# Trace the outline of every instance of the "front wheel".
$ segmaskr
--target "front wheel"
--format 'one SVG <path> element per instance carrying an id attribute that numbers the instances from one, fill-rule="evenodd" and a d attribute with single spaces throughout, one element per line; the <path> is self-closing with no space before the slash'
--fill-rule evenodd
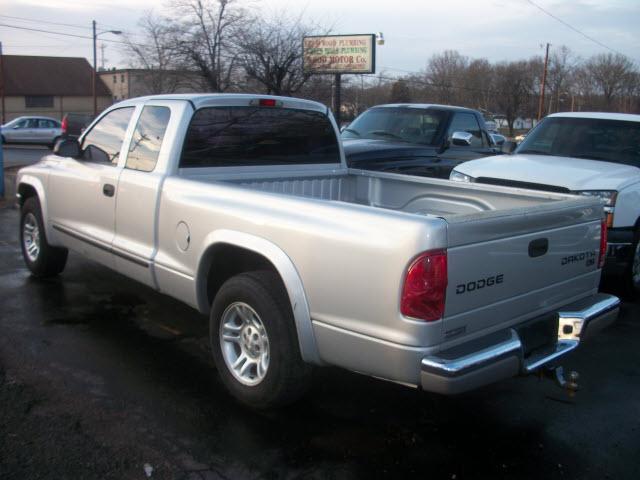
<path id="1" fill-rule="evenodd" d="M 233 396 L 243 403 L 255 408 L 269 408 L 281 406 L 294 402 L 303 394 L 308 386 L 311 368 L 301 359 L 294 321 L 287 294 L 278 275 L 269 271 L 255 271 L 234 276 L 223 284 L 216 296 L 211 309 L 210 322 L 210 339 L 213 357 L 221 379 Z"/>
<path id="2" fill-rule="evenodd" d="M 63 248 L 54 247 L 48 244 L 45 233 L 40 204 L 37 197 L 30 197 L 25 200 L 21 210 L 20 235 L 20 242 L 25 263 L 33 275 L 37 277 L 47 277 L 54 276 L 62 272 L 66 264 L 68 254 L 68 250 Z"/>

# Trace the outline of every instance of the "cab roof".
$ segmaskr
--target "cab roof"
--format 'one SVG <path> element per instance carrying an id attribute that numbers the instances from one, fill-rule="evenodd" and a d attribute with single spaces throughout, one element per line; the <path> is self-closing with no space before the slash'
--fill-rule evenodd
<path id="1" fill-rule="evenodd" d="M 481 113 L 476 110 L 465 107 L 437 104 L 413 103 L 397 103 L 393 104 L 385 104 L 373 106 L 370 108 L 405 108 L 428 109 L 433 109 L 462 112 L 475 113 Z"/>
<path id="2" fill-rule="evenodd" d="M 560 113 L 555 113 L 547 116 L 550 118 L 555 118 L 559 117 L 568 118 L 584 118 L 593 119 L 616 120 L 623 121 L 640 122 L 640 115 L 634 114 L 613 113 L 607 112 L 564 112 Z"/>
<path id="3" fill-rule="evenodd" d="M 118 103 L 119 106 L 130 105 L 134 105 L 154 100 L 175 100 L 188 101 L 197 109 L 206 106 L 236 105 L 249 104 L 250 100 L 263 99 L 274 99 L 282 102 L 282 107 L 287 108 L 305 109 L 328 113 L 329 111 L 328 107 L 321 103 L 313 101 L 298 98 L 258 94 L 214 93 L 206 93 L 204 94 L 172 94 L 156 95 L 140 97 L 124 100 Z"/>

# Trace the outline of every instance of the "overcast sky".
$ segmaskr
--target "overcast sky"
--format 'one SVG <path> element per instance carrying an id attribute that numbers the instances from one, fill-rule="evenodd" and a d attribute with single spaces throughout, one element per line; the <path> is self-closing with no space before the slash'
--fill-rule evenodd
<path id="1" fill-rule="evenodd" d="M 272 12 L 286 10 L 332 28 L 333 33 L 370 33 L 383 32 L 386 42 L 377 52 L 377 72 L 397 73 L 422 70 L 431 54 L 447 49 L 454 49 L 470 57 L 484 57 L 493 61 L 518 59 L 544 54 L 540 44 L 566 45 L 582 57 L 609 51 L 555 20 L 524 0 L 395 0 L 391 1 L 353 0 L 292 1 L 284 0 L 251 0 L 251 8 Z M 90 35 L 91 20 L 96 19 L 100 29 L 118 29 L 135 33 L 138 19 L 148 10 L 166 11 L 161 0 L 0 0 L 0 24 L 55 31 L 79 35 Z M 640 64 L 640 0 L 532 0 L 546 10 L 610 48 L 629 56 L 636 64 Z M 0 26 L 0 40 L 5 54 L 79 56 L 91 59 L 91 40 L 16 29 Z M 127 67 L 127 61 L 117 44 L 105 43 L 106 67 Z M 77 25 L 85 28 L 49 24 L 44 21 Z M 109 33 L 102 38 L 119 39 Z"/>

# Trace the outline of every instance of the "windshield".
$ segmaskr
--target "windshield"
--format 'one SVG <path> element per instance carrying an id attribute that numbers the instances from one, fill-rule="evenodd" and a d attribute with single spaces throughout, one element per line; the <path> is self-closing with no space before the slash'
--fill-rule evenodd
<path id="1" fill-rule="evenodd" d="M 581 158 L 626 164 L 640 167 L 640 122 L 587 118 L 550 117 L 546 119 L 529 134 L 515 153 L 524 153 Z"/>
<path id="2" fill-rule="evenodd" d="M 441 110 L 400 107 L 380 107 L 367 110 L 342 131 L 342 139 L 384 139 L 435 146 L 446 124 L 447 112 Z"/>

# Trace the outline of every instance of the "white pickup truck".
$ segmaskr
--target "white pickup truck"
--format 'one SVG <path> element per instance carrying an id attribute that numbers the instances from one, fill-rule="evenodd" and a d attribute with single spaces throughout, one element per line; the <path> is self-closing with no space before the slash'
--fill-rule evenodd
<path id="1" fill-rule="evenodd" d="M 458 165 L 449 178 L 454 180 L 577 194 L 601 198 L 606 212 L 608 231 L 608 248 L 605 273 L 623 275 L 626 284 L 636 295 L 640 294 L 640 115 L 605 113 L 556 113 L 548 116 L 529 134 L 513 155 L 484 158 Z"/>
<path id="2" fill-rule="evenodd" d="M 21 241 L 25 263 L 35 276 L 51 276 L 63 271 L 69 248 L 188 304 L 209 316 L 212 354 L 224 384 L 241 402 L 258 407 L 281 405 L 296 399 L 308 384 L 311 365 L 333 365 L 436 392 L 457 394 L 511 376 L 558 367 L 558 360 L 616 317 L 620 300 L 597 292 L 604 255 L 606 229 L 599 199 L 480 185 L 347 169 L 335 122 L 326 106 L 305 100 L 252 95 L 206 95 L 151 96 L 120 102 L 101 114 L 78 140 L 61 140 L 51 155 L 19 172 L 17 184 L 21 214 Z"/>

